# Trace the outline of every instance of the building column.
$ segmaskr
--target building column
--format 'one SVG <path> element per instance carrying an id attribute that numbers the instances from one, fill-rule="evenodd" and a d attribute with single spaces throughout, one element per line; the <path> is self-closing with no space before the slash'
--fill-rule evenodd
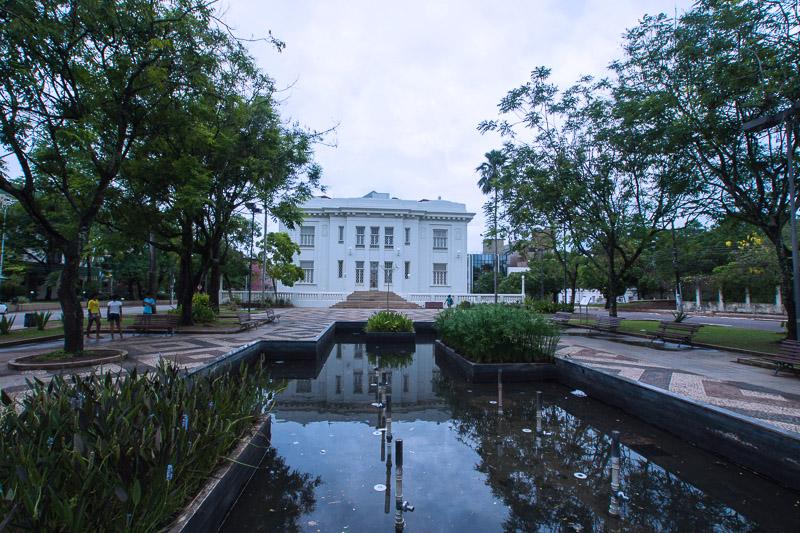
<path id="1" fill-rule="evenodd" d="M 700 310 L 701 306 L 701 292 L 699 284 L 695 286 L 695 301 L 697 310 Z"/>
<path id="2" fill-rule="evenodd" d="M 722 288 L 718 288 L 718 311 L 724 311 L 724 302 Z"/>

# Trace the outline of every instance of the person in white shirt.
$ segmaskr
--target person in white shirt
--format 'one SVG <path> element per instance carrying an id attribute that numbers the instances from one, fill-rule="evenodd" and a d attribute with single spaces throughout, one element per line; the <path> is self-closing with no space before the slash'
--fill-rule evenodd
<path id="1" fill-rule="evenodd" d="M 112 341 L 114 338 L 114 326 L 116 326 L 120 339 L 123 339 L 121 327 L 122 309 L 123 303 L 115 293 L 107 305 L 107 315 Z"/>

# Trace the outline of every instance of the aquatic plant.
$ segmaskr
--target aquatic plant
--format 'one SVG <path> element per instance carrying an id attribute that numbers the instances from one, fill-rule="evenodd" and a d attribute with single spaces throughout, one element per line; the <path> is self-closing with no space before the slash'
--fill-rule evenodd
<path id="1" fill-rule="evenodd" d="M 537 362 L 552 362 L 559 338 L 558 328 L 543 317 L 531 312 L 524 308 L 512 306 L 488 304 L 473 306 L 469 309 L 450 309 L 439 314 L 436 319 L 436 326 L 443 342 L 471 360 L 482 363 Z"/>
<path id="2" fill-rule="evenodd" d="M 155 371 L 66 377 L 56 376 L 46 383 L 37 379 L 30 383 L 30 392 L 16 405 L 4 394 L 0 414 L 0 482 L 4 488 L 0 504 L 0 516 L 11 517 L 11 529 L 47 531 L 151 531 L 163 528 L 196 492 L 245 430 L 249 429 L 273 395 L 263 395 L 265 379 L 260 368 L 250 372 L 245 368 L 232 375 L 188 379 L 178 367 L 164 362 Z"/>
<path id="3" fill-rule="evenodd" d="M 414 332 L 413 321 L 407 316 L 398 312 L 390 310 L 382 310 L 369 317 L 365 330 L 367 332 Z"/>

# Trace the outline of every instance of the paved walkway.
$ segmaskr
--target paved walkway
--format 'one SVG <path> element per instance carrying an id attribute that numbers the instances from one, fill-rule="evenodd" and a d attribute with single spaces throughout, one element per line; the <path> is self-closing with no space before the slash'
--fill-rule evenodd
<path id="1" fill-rule="evenodd" d="M 738 355 L 722 351 L 706 349 L 655 349 L 640 343 L 629 344 L 613 341 L 608 338 L 564 335 L 558 355 L 602 371 L 660 388 L 702 402 L 755 418 L 793 432 L 800 433 L 800 378 L 784 373 L 774 377 L 772 370 L 735 363 Z"/>
<path id="2" fill-rule="evenodd" d="M 277 310 L 279 321 L 236 334 L 181 334 L 170 336 L 153 334 L 139 335 L 127 335 L 123 341 L 112 341 L 106 332 L 99 340 L 92 338 L 86 340 L 85 347 L 112 347 L 127 350 L 129 355 L 123 363 L 77 369 L 81 375 L 97 370 L 108 372 L 128 371 L 134 368 L 145 370 L 157 366 L 160 359 L 169 359 L 186 368 L 193 368 L 207 364 L 240 346 L 260 339 L 271 340 L 302 341 L 317 340 L 335 321 L 365 321 L 375 310 L 361 309 L 290 308 Z M 8 367 L 8 361 L 17 357 L 50 351 L 60 348 L 61 340 L 48 343 L 0 349 L 0 388 L 13 396 L 27 388 L 25 381 L 34 377 L 44 380 L 55 374 L 71 374 L 77 370 L 46 371 L 19 371 Z M 433 321 L 438 310 L 411 309 L 402 311 L 416 321 Z"/>
<path id="3" fill-rule="evenodd" d="M 590 337 L 566 334 L 562 338 L 559 355 L 603 371 L 664 389 L 693 399 L 754 417 L 787 430 L 800 433 L 800 378 L 785 374 L 776 377 L 767 369 L 736 364 L 737 355 L 721 351 L 701 349 L 683 350 L 662 350 L 651 348 L 645 343 L 622 343 L 599 337 Z M 111 342 L 109 337 L 87 341 L 87 347 L 113 346 L 128 350 L 130 357 L 119 365 L 105 365 L 101 368 L 82 369 L 81 374 L 93 371 L 127 371 L 133 368 L 145 369 L 154 367 L 161 358 L 172 360 L 187 368 L 205 365 L 238 347 L 258 339 L 275 340 L 316 340 L 335 321 L 364 321 L 375 311 L 359 309 L 332 309 L 293 308 L 277 310 L 278 322 L 233 335 L 146 335 L 126 336 L 124 341 Z M 13 395 L 26 389 L 25 380 L 34 377 L 46 380 L 54 372 L 42 371 L 20 372 L 9 368 L 6 362 L 16 357 L 53 350 L 60 346 L 60 341 L 37 346 L 0 349 L 0 388 Z M 403 310 L 415 321 L 433 321 L 437 310 Z"/>

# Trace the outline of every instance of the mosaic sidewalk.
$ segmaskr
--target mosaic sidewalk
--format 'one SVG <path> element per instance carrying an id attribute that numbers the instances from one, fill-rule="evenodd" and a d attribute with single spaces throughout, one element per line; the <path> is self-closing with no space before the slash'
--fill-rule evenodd
<path id="1" fill-rule="evenodd" d="M 622 355 L 606 350 L 582 345 L 579 339 L 566 337 L 561 340 L 569 345 L 558 350 L 558 356 L 580 363 L 597 370 L 649 385 L 701 402 L 754 418 L 792 432 L 800 433 L 800 397 L 738 382 L 727 381 L 650 362 L 627 355 Z"/>
<path id="2" fill-rule="evenodd" d="M 287 341 L 312 341 L 318 339 L 335 321 L 365 321 L 375 310 L 361 309 L 289 308 L 276 310 L 279 321 L 236 334 L 179 334 L 170 336 L 154 334 L 140 335 L 126 335 L 123 341 L 111 341 L 108 333 L 99 340 L 86 339 L 86 347 L 112 347 L 127 350 L 129 355 L 124 362 L 80 369 L 76 372 L 83 375 L 96 371 L 109 372 L 129 371 L 135 368 L 146 370 L 156 367 L 160 359 L 170 360 L 185 368 L 193 368 L 205 365 L 241 346 L 260 339 Z M 19 371 L 9 368 L 6 362 L 16 357 L 50 351 L 59 347 L 60 343 L 52 343 L 45 346 L 25 346 L 0 350 L 0 388 L 13 396 L 26 389 L 26 380 L 34 378 L 46 380 L 54 374 L 75 374 L 76 370 L 51 371 Z M 437 310 L 412 309 L 402 311 L 416 321 L 432 321 L 437 314 Z"/>
<path id="3" fill-rule="evenodd" d="M 704 373 L 673 368 L 680 363 L 662 364 L 635 357 L 640 349 L 613 342 L 598 343 L 565 334 L 559 355 L 596 369 L 666 390 L 702 402 L 759 419 L 789 431 L 800 433 L 800 379 L 793 378 L 798 385 L 796 395 L 744 383 L 714 377 L 714 369 Z M 128 359 L 121 363 L 80 370 L 81 375 L 96 371 L 129 371 L 134 368 L 144 370 L 155 367 L 161 358 L 171 360 L 183 367 L 192 368 L 205 365 L 241 346 L 259 339 L 287 341 L 312 341 L 318 339 L 335 321 L 364 321 L 375 311 L 360 309 L 291 308 L 276 311 L 280 318 L 277 322 L 237 334 L 219 335 L 144 335 L 126 336 L 125 340 L 113 342 L 108 338 L 87 341 L 87 347 L 115 347 L 128 350 Z M 41 371 L 19 372 L 8 367 L 7 361 L 15 357 L 53 350 L 58 347 L 58 342 L 47 345 L 0 350 L 0 388 L 13 395 L 26 389 L 26 379 L 36 378 L 47 380 L 55 372 Z M 432 321 L 437 314 L 436 310 L 413 309 L 403 311 L 416 321 Z M 699 352 L 687 349 L 680 356 L 698 357 Z M 748 366 L 745 372 L 769 372 Z"/>

